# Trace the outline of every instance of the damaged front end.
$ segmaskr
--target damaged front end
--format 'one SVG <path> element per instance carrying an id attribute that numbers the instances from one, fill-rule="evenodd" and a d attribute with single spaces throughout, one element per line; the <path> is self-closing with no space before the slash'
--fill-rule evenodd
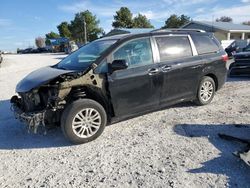
<path id="1" fill-rule="evenodd" d="M 88 94 L 89 98 L 93 97 L 91 92 L 88 91 L 94 90 L 100 93 L 105 93 L 105 86 L 104 79 L 101 75 L 97 75 L 93 73 L 93 67 L 89 67 L 89 68 L 83 71 L 79 72 L 61 72 L 64 74 L 56 75 L 49 80 L 40 84 L 36 84 L 32 83 L 36 87 L 31 89 L 24 85 L 27 83 L 30 84 L 29 76 L 24 79 L 29 81 L 22 81 L 18 85 L 16 91 L 19 94 L 14 96 L 11 99 L 11 108 L 14 113 L 15 117 L 26 124 L 27 124 L 29 132 L 37 133 L 40 126 L 46 133 L 46 128 L 54 125 L 59 124 L 61 116 L 66 104 L 75 99 L 84 97 Z M 38 75 L 43 73 L 43 71 L 38 71 L 36 75 L 38 77 L 43 77 L 47 75 Z M 54 71 L 52 67 L 48 69 L 48 66 L 46 71 Z M 38 78 L 31 78 L 36 80 Z"/>
<path id="2" fill-rule="evenodd" d="M 14 113 L 16 119 L 18 119 L 26 124 L 27 124 L 29 131 L 36 133 L 39 127 L 43 127 L 43 129 L 46 133 L 46 126 L 54 124 L 59 121 L 59 114 L 60 110 L 64 108 L 65 101 L 58 98 L 58 87 L 46 87 L 42 86 L 38 89 L 34 89 L 28 92 L 19 92 L 18 95 L 11 97 L 11 108 Z"/>
<path id="3" fill-rule="evenodd" d="M 12 97 L 11 101 L 13 110 L 16 118 L 26 123 L 30 131 L 36 132 L 40 126 L 46 128 L 46 127 L 60 123 L 62 113 L 68 104 L 80 98 L 87 98 L 98 101 L 108 112 L 112 111 L 109 99 L 108 99 L 110 95 L 107 94 L 106 78 L 105 74 L 95 74 L 94 71 L 105 56 L 103 54 L 107 53 L 109 48 L 112 49 L 111 46 L 116 43 L 117 40 L 98 39 L 98 40 L 92 42 L 85 45 L 75 52 L 65 58 L 56 65 L 42 68 L 32 72 L 17 84 L 16 88 L 16 92 L 18 95 Z"/>

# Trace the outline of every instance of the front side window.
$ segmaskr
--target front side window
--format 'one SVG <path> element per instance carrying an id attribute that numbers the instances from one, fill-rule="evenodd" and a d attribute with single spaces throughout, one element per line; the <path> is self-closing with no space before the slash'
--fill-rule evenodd
<path id="1" fill-rule="evenodd" d="M 126 63 L 127 61 L 129 67 L 135 67 L 143 65 L 152 64 L 153 62 L 152 52 L 151 47 L 150 39 L 148 38 L 140 38 L 142 39 L 137 39 L 130 41 L 126 43 L 116 50 L 113 54 L 113 60 L 126 60 Z"/>
<path id="2" fill-rule="evenodd" d="M 103 52 L 113 44 L 117 41 L 115 40 L 98 40 L 87 44 L 75 52 L 68 56 L 60 62 L 57 64 L 57 68 L 61 69 L 72 70 L 83 70 L 90 66 L 98 57 L 100 57 Z"/>
<path id="3" fill-rule="evenodd" d="M 189 40 L 187 36 L 166 36 L 162 37 L 156 37 L 155 39 L 159 50 L 160 56 L 160 61 L 162 62 L 170 60 L 178 59 L 192 56 L 192 51 L 191 46 Z"/>

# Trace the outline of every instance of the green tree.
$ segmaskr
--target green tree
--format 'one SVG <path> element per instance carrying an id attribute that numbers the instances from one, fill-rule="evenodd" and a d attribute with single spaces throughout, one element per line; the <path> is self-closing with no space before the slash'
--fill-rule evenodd
<path id="1" fill-rule="evenodd" d="M 222 17 L 216 19 L 216 22 L 233 22 L 233 19 L 230 17 L 226 16 L 222 16 Z"/>
<path id="2" fill-rule="evenodd" d="M 185 15 L 177 16 L 179 15 L 174 14 L 172 15 L 165 21 L 165 25 L 162 27 L 163 29 L 168 28 L 178 28 L 189 22 L 190 22 L 190 17 L 189 17 Z"/>
<path id="3" fill-rule="evenodd" d="M 128 9 L 130 8 L 125 7 L 121 7 L 120 10 L 116 11 L 116 15 L 114 15 L 114 20 L 112 24 L 113 27 L 116 28 L 132 28 L 133 26 L 133 16 L 130 10 Z"/>
<path id="4" fill-rule="evenodd" d="M 137 15 L 133 20 L 133 27 L 138 28 L 153 28 L 153 24 L 152 26 L 150 22 L 145 15 L 139 14 L 138 13 L 138 17 Z"/>
<path id="5" fill-rule="evenodd" d="M 50 40 L 49 39 L 61 38 L 60 37 L 60 35 L 59 34 L 52 31 L 50 32 L 45 35 L 46 37 L 45 43 L 46 45 L 50 45 Z"/>
<path id="6" fill-rule="evenodd" d="M 64 22 L 60 23 L 57 27 L 57 28 L 61 37 L 64 37 L 71 38 L 71 33 L 69 29 L 69 23 L 67 22 Z"/>
<path id="7" fill-rule="evenodd" d="M 60 38 L 60 35 L 59 34 L 52 31 L 46 34 L 46 39 L 49 39 Z"/>
<path id="8" fill-rule="evenodd" d="M 90 11 L 86 10 L 86 11 L 75 14 L 75 18 L 74 19 L 69 26 L 69 29 L 72 35 L 72 38 L 77 41 L 84 44 L 85 38 L 84 34 L 85 32 L 84 24 L 86 23 L 86 27 L 87 41 L 92 41 L 98 38 L 99 35 L 102 34 L 103 30 L 100 26 L 99 28 L 99 21 L 96 17 L 96 16 L 91 13 Z"/>

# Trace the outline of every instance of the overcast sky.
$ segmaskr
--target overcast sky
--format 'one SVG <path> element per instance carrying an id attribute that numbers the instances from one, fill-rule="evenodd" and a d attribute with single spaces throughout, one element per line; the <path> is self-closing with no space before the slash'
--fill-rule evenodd
<path id="1" fill-rule="evenodd" d="M 250 20 L 250 0 L 144 0 L 79 0 L 11 0 L 1 1 L 0 8 L 0 50 L 16 50 L 16 48 L 24 48 L 34 44 L 34 39 L 39 36 L 43 36 L 50 31 L 58 32 L 56 26 L 63 21 L 69 21 L 74 18 L 74 14 L 80 11 L 89 10 L 97 16 L 100 21 L 100 25 L 107 33 L 112 27 L 113 16 L 120 7 L 125 6 L 131 10 L 134 16 L 139 13 L 146 15 L 154 26 L 158 28 L 164 25 L 164 21 L 172 14 L 184 14 L 189 16 L 194 20 L 206 20 L 211 21 L 216 18 L 224 15 L 232 17 L 235 23 L 239 23 Z"/>

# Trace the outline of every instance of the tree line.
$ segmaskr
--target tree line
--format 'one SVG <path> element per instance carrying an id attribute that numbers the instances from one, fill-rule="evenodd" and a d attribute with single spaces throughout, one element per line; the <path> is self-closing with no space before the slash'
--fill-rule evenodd
<path id="1" fill-rule="evenodd" d="M 105 34 L 104 30 L 99 25 L 100 21 L 95 15 L 88 10 L 75 14 L 74 19 L 69 22 L 64 21 L 60 23 L 57 27 L 58 33 L 52 31 L 46 34 L 46 44 L 49 44 L 49 39 L 53 39 L 63 37 L 65 37 L 80 43 L 84 43 L 85 39 L 84 32 L 84 25 L 86 22 L 87 41 L 92 41 Z M 154 28 L 149 19 L 144 15 L 139 13 L 138 15 L 133 15 L 129 8 L 125 7 L 121 7 L 114 16 L 114 20 L 112 23 L 113 28 Z M 174 28 L 182 26 L 190 21 L 190 17 L 184 15 L 178 16 L 173 14 L 166 20 L 165 25 L 161 28 Z"/>
<path id="2" fill-rule="evenodd" d="M 79 43 L 84 43 L 85 39 L 85 34 L 84 36 L 85 29 L 84 24 L 86 24 L 87 41 L 92 41 L 105 34 L 104 30 L 99 26 L 100 20 L 92 13 L 88 10 L 75 14 L 74 19 L 69 22 L 64 21 L 60 23 L 57 27 L 58 33 L 52 31 L 46 34 L 46 44 L 49 44 L 49 39 L 52 39 L 61 37 L 65 37 L 75 41 Z M 132 13 L 129 8 L 125 7 L 121 7 L 114 16 L 114 20 L 112 23 L 113 28 L 154 28 L 149 19 L 145 15 L 139 14 L 135 16 Z M 178 28 L 191 21 L 191 18 L 185 15 L 180 15 L 172 14 L 165 22 L 165 23 L 162 27 L 163 29 L 168 28 Z M 216 19 L 216 22 L 233 22 L 232 18 L 225 16 Z M 245 24 L 250 25 L 250 21 L 242 23 Z"/>

